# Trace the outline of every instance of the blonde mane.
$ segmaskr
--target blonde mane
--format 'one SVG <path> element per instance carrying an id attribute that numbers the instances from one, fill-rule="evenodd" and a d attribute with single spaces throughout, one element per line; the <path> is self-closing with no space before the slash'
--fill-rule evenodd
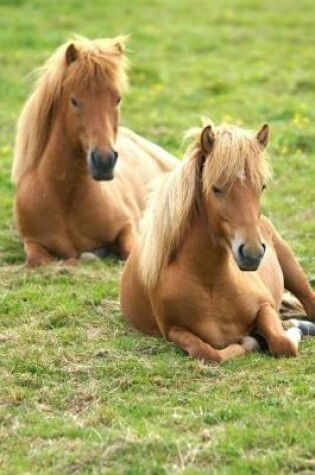
<path id="1" fill-rule="evenodd" d="M 121 93 L 127 85 L 127 77 L 126 72 L 127 62 L 123 53 L 126 37 L 118 37 L 111 39 L 101 39 L 92 41 L 76 35 L 73 39 L 59 47 L 43 66 L 35 72 L 38 78 L 33 92 L 25 104 L 18 121 L 17 132 L 12 171 L 12 179 L 14 183 L 18 183 L 23 175 L 29 170 L 36 167 L 42 155 L 48 140 L 51 128 L 53 112 L 62 93 L 62 89 L 65 83 L 72 85 L 79 84 L 88 87 L 107 87 Z M 78 52 L 78 59 L 68 65 L 66 59 L 66 52 L 72 43 Z"/>
<path id="2" fill-rule="evenodd" d="M 204 128 L 193 128 L 186 135 L 192 139 L 182 162 L 171 172 L 157 183 L 150 197 L 148 205 L 141 224 L 140 248 L 140 274 L 146 288 L 153 288 L 157 283 L 162 272 L 167 266 L 183 241 L 189 230 L 193 217 L 199 212 L 202 199 L 211 190 L 213 185 L 218 184 L 227 186 L 232 184 L 237 177 L 244 173 L 249 177 L 253 185 L 260 189 L 270 176 L 270 168 L 262 148 L 253 132 L 235 126 L 223 124 L 217 127 L 212 126 L 215 138 L 213 149 L 206 158 L 201 149 L 201 133 Z"/>

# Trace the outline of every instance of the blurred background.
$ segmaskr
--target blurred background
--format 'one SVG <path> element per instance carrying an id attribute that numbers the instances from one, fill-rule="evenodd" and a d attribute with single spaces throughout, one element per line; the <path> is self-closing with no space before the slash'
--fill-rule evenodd
<path id="1" fill-rule="evenodd" d="M 210 116 L 215 122 L 223 121 L 239 124 L 249 128 L 258 128 L 265 120 L 271 124 L 273 133 L 271 150 L 275 180 L 265 199 L 265 207 L 304 259 L 315 254 L 314 242 L 315 160 L 314 97 L 314 70 L 315 8 L 312 0 L 247 1 L 239 0 L 208 1 L 204 0 L 188 1 L 146 0 L 95 0 L 91 2 L 80 0 L 68 0 L 57 3 L 51 0 L 0 0 L 0 165 L 2 193 L 1 219 L 8 226 L 11 190 L 8 178 L 13 146 L 15 125 L 20 109 L 31 89 L 31 81 L 26 79 L 27 75 L 46 60 L 57 46 L 75 33 L 93 38 L 129 34 L 130 89 L 124 99 L 122 110 L 122 123 L 179 155 L 183 154 L 182 135 L 184 130 L 198 124 L 202 115 Z"/>

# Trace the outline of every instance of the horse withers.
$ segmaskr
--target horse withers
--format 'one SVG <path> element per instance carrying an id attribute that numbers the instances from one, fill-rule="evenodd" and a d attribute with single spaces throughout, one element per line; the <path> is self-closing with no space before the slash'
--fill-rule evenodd
<path id="1" fill-rule="evenodd" d="M 122 258 L 126 258 L 131 249 L 145 201 L 149 181 L 161 173 L 173 169 L 177 160 L 159 147 L 127 129 L 119 127 L 119 104 L 127 83 L 127 63 L 124 53 L 125 37 L 92 41 L 77 36 L 74 40 L 62 45 L 39 71 L 39 77 L 34 90 L 25 105 L 19 120 L 12 174 L 16 187 L 15 214 L 19 231 L 23 240 L 28 265 L 32 266 L 49 263 L 56 259 L 75 260 L 85 251 L 95 251 L 101 254 L 106 248 L 116 252 Z"/>
<path id="2" fill-rule="evenodd" d="M 223 125 L 216 127 L 210 123 L 203 128 L 192 130 L 194 138 L 183 161 L 161 181 L 153 193 L 143 219 L 141 235 L 126 263 L 121 280 L 120 299 L 124 317 L 140 331 L 153 335 L 161 335 L 177 344 L 193 357 L 219 362 L 253 351 L 259 344 L 251 335 L 257 333 L 265 339 L 270 354 L 276 356 L 296 356 L 301 334 L 296 328 L 284 330 L 277 312 L 283 296 L 284 286 L 300 300 L 311 319 L 315 321 L 315 295 L 291 250 L 268 219 L 260 215 L 260 197 L 268 181 L 270 170 L 264 152 L 269 139 L 269 126 L 265 125 L 257 134 L 235 126 Z"/>

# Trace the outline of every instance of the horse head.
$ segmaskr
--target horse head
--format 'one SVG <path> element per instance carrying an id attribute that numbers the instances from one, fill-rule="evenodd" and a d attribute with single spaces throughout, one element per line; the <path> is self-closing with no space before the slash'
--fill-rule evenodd
<path id="1" fill-rule="evenodd" d="M 66 133 L 75 148 L 83 150 L 85 154 L 90 175 L 96 180 L 111 180 L 114 175 L 114 169 L 119 155 L 115 149 L 115 143 L 118 129 L 119 117 L 119 107 L 121 99 L 121 78 L 120 63 L 123 59 L 123 49 L 122 42 L 117 40 L 108 45 L 105 50 L 95 45 L 87 51 L 81 45 L 74 42 L 69 44 L 65 52 L 65 60 L 67 66 L 63 88 L 63 93 Z"/>
<path id="2" fill-rule="evenodd" d="M 261 193 L 265 189 L 268 170 L 263 152 L 268 143 L 270 132 L 269 126 L 265 124 L 258 133 L 254 134 L 237 127 L 229 126 L 221 126 L 216 128 L 208 124 L 202 131 L 200 138 L 200 147 L 201 151 L 203 196 L 209 227 L 213 236 L 230 249 L 237 264 L 241 270 L 252 271 L 257 269 L 265 253 L 266 247 L 259 230 L 260 202 Z"/>

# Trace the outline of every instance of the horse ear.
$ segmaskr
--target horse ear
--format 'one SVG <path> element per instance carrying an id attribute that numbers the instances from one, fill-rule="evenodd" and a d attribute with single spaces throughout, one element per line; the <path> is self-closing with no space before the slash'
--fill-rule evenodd
<path id="1" fill-rule="evenodd" d="M 67 48 L 65 55 L 67 65 L 69 65 L 75 61 L 78 57 L 78 51 L 74 43 L 71 43 Z"/>
<path id="2" fill-rule="evenodd" d="M 113 45 L 116 52 L 121 55 L 122 54 L 124 53 L 126 48 L 126 44 L 128 40 L 128 36 L 119 36 L 115 38 L 114 39 Z"/>
<path id="3" fill-rule="evenodd" d="M 202 149 L 203 154 L 207 156 L 212 151 L 214 144 L 215 138 L 212 126 L 211 125 L 207 125 L 202 131 L 200 139 L 201 151 Z"/>
<path id="4" fill-rule="evenodd" d="M 124 45 L 120 42 L 116 42 L 114 45 L 114 47 L 117 51 L 119 54 L 123 54 L 124 50 Z"/>
<path id="5" fill-rule="evenodd" d="M 270 128 L 269 124 L 264 124 L 261 129 L 260 129 L 256 135 L 256 137 L 260 145 L 264 148 L 266 148 L 269 142 L 270 136 Z"/>

